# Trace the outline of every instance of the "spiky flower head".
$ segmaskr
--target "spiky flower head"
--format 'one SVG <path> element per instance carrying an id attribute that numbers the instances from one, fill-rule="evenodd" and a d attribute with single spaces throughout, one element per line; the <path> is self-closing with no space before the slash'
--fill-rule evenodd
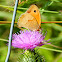
<path id="1" fill-rule="evenodd" d="M 24 49 L 29 50 L 27 49 L 31 49 L 31 50 L 38 46 L 40 46 L 44 45 L 43 42 L 44 40 L 45 42 L 44 38 L 46 37 L 42 34 L 44 33 L 41 33 L 38 31 L 24 30 L 26 31 L 19 31 L 19 34 L 18 32 L 14 34 L 13 33 L 12 40 L 12 46 L 16 48 Z M 47 39 L 46 43 L 48 41 Z"/>

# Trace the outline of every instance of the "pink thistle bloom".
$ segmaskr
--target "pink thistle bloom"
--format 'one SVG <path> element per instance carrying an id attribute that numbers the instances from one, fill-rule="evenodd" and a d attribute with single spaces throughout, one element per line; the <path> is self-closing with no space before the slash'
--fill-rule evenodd
<path id="1" fill-rule="evenodd" d="M 16 34 L 17 33 L 13 34 L 12 39 L 12 46 L 16 48 L 27 49 L 25 50 L 31 49 L 31 50 L 38 46 L 40 46 L 44 45 L 43 42 L 44 41 L 46 40 L 44 40 L 45 36 L 43 36 L 43 33 L 39 33 L 39 31 L 30 31 L 26 30 L 24 31 L 20 31 L 20 32 Z M 47 39 L 46 43 L 48 41 Z"/>

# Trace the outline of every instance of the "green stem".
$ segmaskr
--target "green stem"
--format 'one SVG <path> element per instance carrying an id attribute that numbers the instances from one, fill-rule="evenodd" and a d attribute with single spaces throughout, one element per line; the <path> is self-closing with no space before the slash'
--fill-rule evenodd
<path id="1" fill-rule="evenodd" d="M 3 39 L 0 38 L 1 41 L 6 41 L 7 42 L 9 40 Z"/>
<path id="2" fill-rule="evenodd" d="M 39 11 L 43 12 L 54 13 L 60 13 L 55 11 L 50 11 L 42 9 L 42 10 Z"/>
<path id="3" fill-rule="evenodd" d="M 52 48 L 41 47 L 37 47 L 40 48 L 52 51 L 61 52 L 62 52 L 61 50 L 51 49 Z"/>
<path id="4" fill-rule="evenodd" d="M 51 11 L 45 10 L 41 10 L 39 11 L 44 12 L 55 13 L 60 13 L 56 11 Z M 0 7 L 9 8 L 15 8 L 11 6 L 0 5 Z M 18 9 L 22 9 L 27 10 L 29 8 L 22 8 L 18 7 Z"/>

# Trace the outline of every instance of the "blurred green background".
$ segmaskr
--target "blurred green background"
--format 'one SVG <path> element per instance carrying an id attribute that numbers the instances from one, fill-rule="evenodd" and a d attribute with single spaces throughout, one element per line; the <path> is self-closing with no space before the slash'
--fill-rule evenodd
<path id="1" fill-rule="evenodd" d="M 21 0 L 26 2 L 23 3 L 18 5 L 18 8 L 16 16 L 16 23 L 18 20 L 19 16 L 23 13 L 28 9 L 30 5 L 35 4 L 38 6 L 41 14 L 41 21 L 45 22 L 48 21 L 62 21 L 62 0 L 26 0 L 28 1 L 23 0 Z M 5 62 L 6 57 L 7 55 L 8 48 L 7 44 L 6 46 L 9 35 L 10 29 L 11 24 L 10 23 L 6 23 L 7 21 L 11 22 L 12 20 L 13 13 L 14 7 L 14 0 L 0 0 L 0 62 Z M 62 23 L 42 23 L 41 25 L 41 29 L 42 27 L 44 32 L 47 31 L 47 34 L 45 39 L 47 39 L 45 40 L 51 39 L 49 42 L 54 45 L 60 47 L 62 47 Z M 43 45 L 45 46 L 41 46 L 41 47 L 37 49 L 35 47 L 35 51 L 37 51 L 37 53 L 45 59 L 45 62 L 62 62 L 62 49 L 58 48 L 56 48 L 53 46 L 47 45 Z M 17 62 L 17 60 L 19 62 L 24 62 L 22 61 L 21 60 L 21 59 L 18 60 L 18 57 L 21 57 L 19 58 L 23 57 L 21 53 L 24 51 L 21 49 L 16 48 L 12 47 L 11 54 L 9 60 L 9 62 Z M 21 29 L 17 28 L 17 24 L 15 24 L 14 27 L 13 33 L 14 33 L 20 30 Z M 1 24 L 2 21 L 5 21 L 5 25 L 4 23 Z"/>

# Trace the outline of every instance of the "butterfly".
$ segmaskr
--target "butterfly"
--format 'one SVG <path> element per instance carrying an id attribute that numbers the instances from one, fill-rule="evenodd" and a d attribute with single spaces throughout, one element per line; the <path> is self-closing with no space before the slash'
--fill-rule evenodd
<path id="1" fill-rule="evenodd" d="M 21 27 L 23 27 L 34 31 L 39 29 L 41 25 L 41 16 L 39 10 L 37 6 L 33 4 L 33 5 L 30 6 L 28 10 L 19 17 L 18 22 L 19 23 L 17 23 L 19 28 L 21 29 Z"/>

